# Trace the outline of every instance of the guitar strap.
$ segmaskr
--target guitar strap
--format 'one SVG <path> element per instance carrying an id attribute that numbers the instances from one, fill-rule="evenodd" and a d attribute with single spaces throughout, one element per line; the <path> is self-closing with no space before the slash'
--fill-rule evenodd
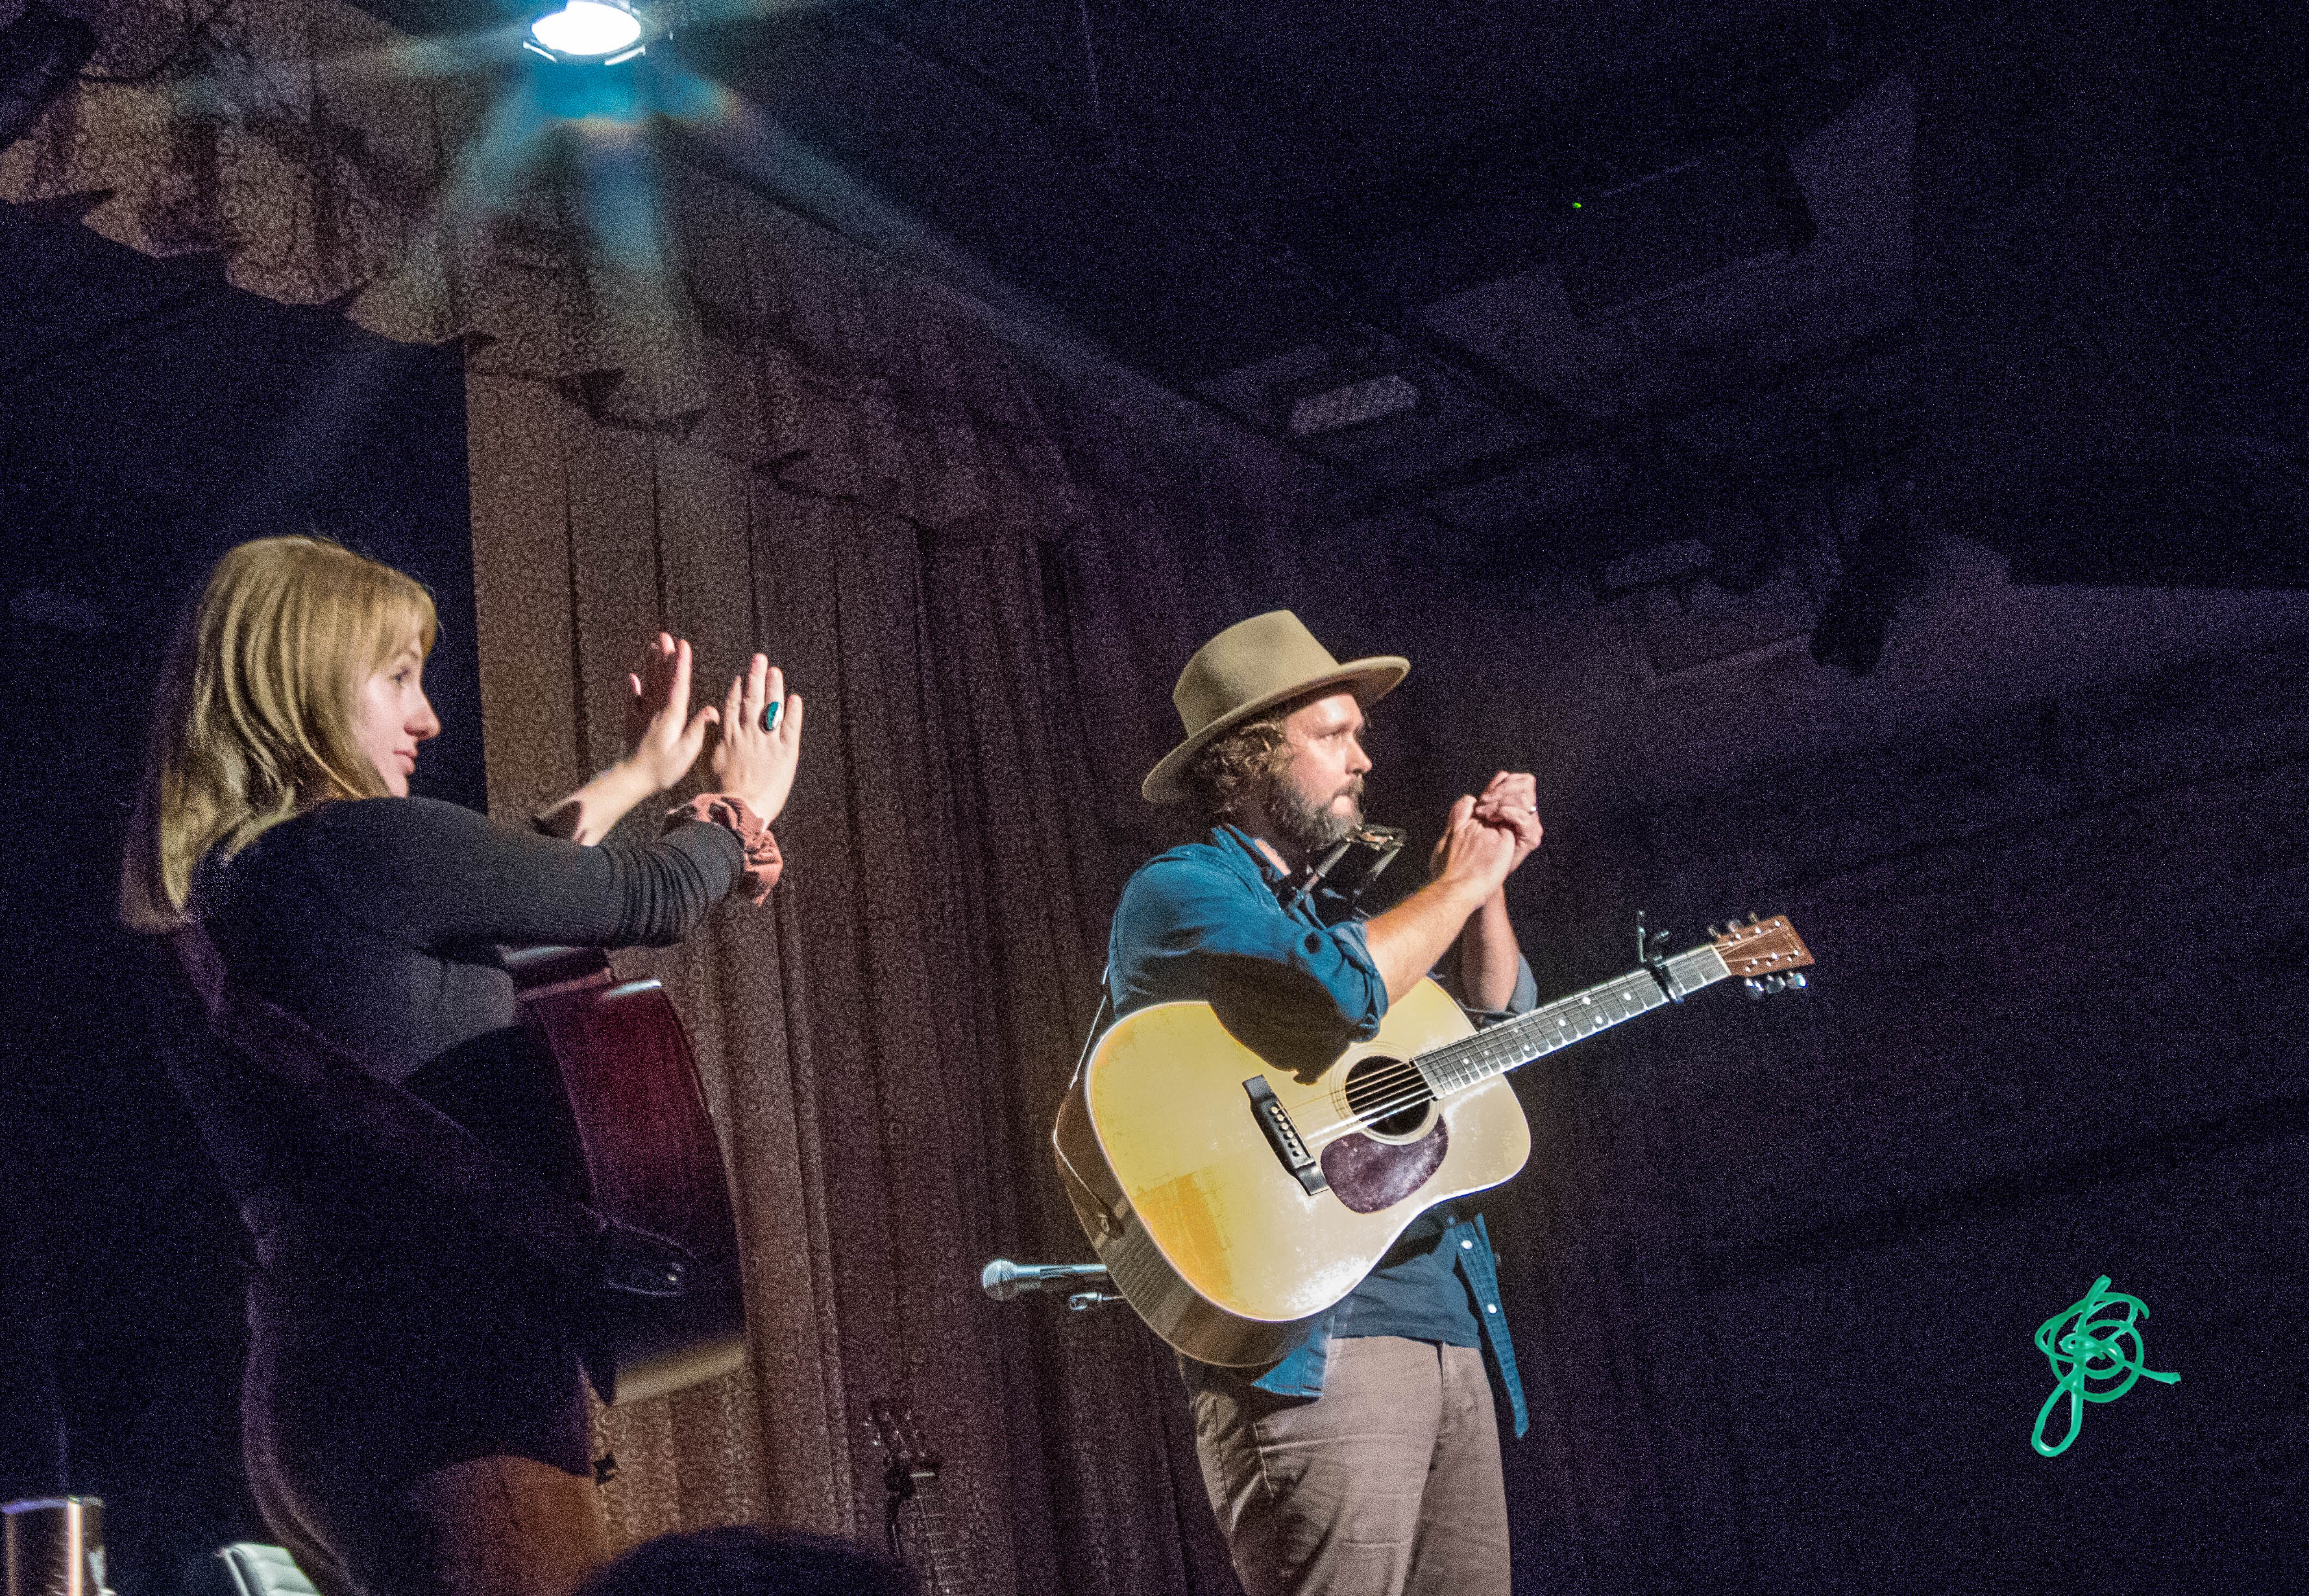
<path id="1" fill-rule="evenodd" d="M 1103 969 L 1100 979 L 1100 1002 L 1078 1054 L 1077 1068 L 1071 1079 L 1078 1081 L 1092 1052 L 1094 1043 L 1111 1017 L 1112 1006 L 1110 964 Z"/>
<path id="2" fill-rule="evenodd" d="M 611 1220 L 501 1158 L 463 1126 L 410 1091 L 369 1074 L 354 1056 L 281 1006 L 232 984 L 212 940 L 197 922 L 187 922 L 169 937 L 172 951 L 217 1040 L 282 1084 L 314 1111 L 383 1159 L 388 1168 L 463 1210 L 484 1228 L 581 1287 L 658 1299 L 683 1295 L 693 1263 L 687 1250 L 665 1238 Z"/>
<path id="3" fill-rule="evenodd" d="M 1084 1071 L 1097 1040 L 1110 1020 L 1111 1011 L 1111 963 L 1103 969 L 1100 982 L 1101 999 L 1078 1055 L 1077 1067 L 1070 1079 L 1067 1101 L 1076 1101 Z M 1096 1195 L 1096 1188 L 1082 1178 L 1067 1155 L 1062 1141 L 1054 1136 L 1052 1144 L 1054 1155 L 1065 1179 L 1079 1191 L 1095 1207 L 1104 1212 L 1108 1205 Z"/>

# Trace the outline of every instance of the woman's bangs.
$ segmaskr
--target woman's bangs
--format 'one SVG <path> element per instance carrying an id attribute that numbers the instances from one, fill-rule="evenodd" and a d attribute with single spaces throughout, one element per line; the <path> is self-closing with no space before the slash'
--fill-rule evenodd
<path id="1" fill-rule="evenodd" d="M 396 572 L 373 565 L 370 569 L 385 579 L 369 596 L 368 672 L 385 669 L 413 641 L 421 658 L 428 657 L 437 634 L 437 612 L 429 594 L 420 585 Z"/>

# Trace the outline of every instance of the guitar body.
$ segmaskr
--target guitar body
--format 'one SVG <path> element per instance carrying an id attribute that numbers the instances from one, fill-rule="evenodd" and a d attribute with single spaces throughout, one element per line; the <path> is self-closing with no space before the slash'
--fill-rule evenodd
<path id="1" fill-rule="evenodd" d="M 1471 1034 L 1471 1022 L 1439 986 L 1426 980 L 1389 1008 L 1377 1038 L 1352 1047 L 1311 1079 L 1274 1068 L 1228 1031 L 1207 1004 L 1154 1005 L 1120 1020 L 1101 1039 L 1061 1109 L 1053 1139 L 1071 1201 L 1113 1283 L 1150 1326 L 1180 1351 L 1205 1362 L 1241 1367 L 1273 1363 L 1304 1342 L 1317 1316 L 1353 1290 L 1418 1215 L 1440 1202 L 1507 1181 L 1527 1161 L 1531 1134 L 1518 1101 L 1504 1079 L 1495 1079 L 1362 1131 L 1318 1135 L 1352 1115 L 1347 1092 L 1384 1066 Z M 1263 1131 L 1245 1083 L 1260 1078 L 1311 1146 L 1320 1140 L 1321 1189 L 1308 1190 Z"/>
<path id="2" fill-rule="evenodd" d="M 1068 1199 L 1116 1288 L 1157 1333 L 1183 1353 L 1213 1365 L 1271 1365 L 1305 1342 L 1318 1316 L 1353 1290 L 1419 1213 L 1450 1198 L 1504 1182 L 1529 1158 L 1529 1126 L 1503 1075 L 1509 1071 L 1727 979 L 1742 979 L 1752 996 L 1805 987 L 1812 955 L 1784 915 L 1761 922 L 1752 914 L 1682 953 L 1664 956 L 1638 918 L 1642 967 L 1488 1027 L 1479 1037 L 1440 988 L 1424 980 L 1390 1008 L 1377 1036 L 1317 1068 L 1279 1070 L 1232 1033 L 1206 1003 L 1151 1005 L 1118 1022 L 1098 1040 L 1059 1109 L 1052 1143 Z"/>
<path id="3" fill-rule="evenodd" d="M 605 1402 L 627 1403 L 703 1382 L 738 1368 L 746 1353 L 746 1326 L 737 1229 L 721 1152 L 685 1032 L 669 998 L 656 980 L 617 983 L 604 954 L 595 949 L 543 948 L 508 953 L 525 1020 L 548 1065 L 549 1089 L 567 1109 L 563 1167 L 582 1199 L 605 1217 L 678 1243 L 693 1260 L 682 1294 L 660 1299 L 601 1294 L 582 1348 L 589 1376 Z"/>

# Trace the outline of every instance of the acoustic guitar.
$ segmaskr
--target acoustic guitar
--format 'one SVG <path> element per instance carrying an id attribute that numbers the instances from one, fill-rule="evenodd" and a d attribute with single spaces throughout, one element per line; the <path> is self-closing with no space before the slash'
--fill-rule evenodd
<path id="1" fill-rule="evenodd" d="M 1378 1035 L 1319 1066 L 1282 1070 L 1236 1037 L 1208 1004 L 1174 1001 L 1134 1011 L 1105 1031 L 1070 1088 L 1053 1133 L 1054 1151 L 1075 1212 L 1118 1290 L 1152 1329 L 1183 1353 L 1206 1363 L 1243 1367 L 1274 1363 L 1305 1342 L 1318 1316 L 1357 1286 L 1416 1216 L 1443 1201 L 1501 1184 L 1522 1168 L 1530 1152 L 1529 1128 L 1505 1073 L 1725 979 L 1747 978 L 1755 992 L 1803 983 L 1812 956 L 1785 917 L 1749 921 L 1698 946 L 1479 1031 L 1440 986 L 1424 980 L 1389 1008 Z"/>
<path id="2" fill-rule="evenodd" d="M 606 1402 L 630 1403 L 734 1371 L 747 1352 L 744 1298 L 736 1225 L 722 1156 L 688 1039 L 670 1001 L 657 980 L 618 982 L 601 950 L 563 947 L 510 951 L 504 961 L 515 978 L 545 1100 L 563 1108 L 557 1154 L 549 1159 L 564 1186 L 602 1216 L 675 1243 L 688 1255 L 680 1291 L 660 1298 L 598 1294 L 581 1342 L 588 1376 Z"/>

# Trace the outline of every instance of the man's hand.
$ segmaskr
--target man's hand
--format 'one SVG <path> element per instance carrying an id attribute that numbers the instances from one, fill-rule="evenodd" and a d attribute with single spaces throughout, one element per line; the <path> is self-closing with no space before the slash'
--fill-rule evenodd
<path id="1" fill-rule="evenodd" d="M 1487 824 L 1504 824 L 1516 832 L 1517 853 L 1514 868 L 1540 846 L 1544 832 L 1536 812 L 1535 781 L 1531 772 L 1497 772 L 1475 803 L 1474 816 Z"/>
<path id="2" fill-rule="evenodd" d="M 1451 869 L 1472 870 L 1480 857 L 1499 867 L 1479 908 L 1466 918 L 1457 937 L 1460 996 L 1475 1008 L 1504 1009 L 1514 991 L 1522 958 L 1504 901 L 1504 879 L 1540 845 L 1544 830 L 1536 814 L 1535 780 L 1529 772 L 1497 772 L 1479 797 L 1463 797 L 1454 805 L 1449 821 L 1430 859 L 1431 873 L 1438 888 L 1445 891 Z M 1462 879 L 1479 886 L 1485 876 L 1468 875 Z"/>
<path id="3" fill-rule="evenodd" d="M 1479 797 L 1465 795 L 1455 802 L 1431 858 L 1429 885 L 1365 925 L 1366 942 L 1393 1001 L 1404 996 L 1464 934 L 1479 946 L 1475 979 L 1464 981 L 1477 1006 L 1498 1007 L 1507 999 L 1494 990 L 1501 967 L 1508 991 L 1513 988 L 1518 957 L 1505 907 L 1502 884 L 1539 842 L 1540 826 L 1532 802 L 1532 778 L 1501 772 Z"/>
<path id="4" fill-rule="evenodd" d="M 1466 895 L 1468 910 L 1488 900 L 1500 889 L 1507 876 L 1520 860 L 1518 833 L 1503 821 L 1480 817 L 1478 798 L 1465 795 L 1454 802 L 1430 862 L 1433 882 L 1456 895 Z"/>
<path id="5" fill-rule="evenodd" d="M 1535 780 L 1528 772 L 1497 772 L 1480 797 L 1462 798 L 1454 807 L 1443 834 L 1438 841 L 1430 859 L 1431 878 L 1442 880 L 1457 834 L 1463 824 L 1471 823 L 1513 837 L 1513 857 L 1500 877 L 1501 882 L 1540 845 L 1544 831 L 1535 811 Z"/>

